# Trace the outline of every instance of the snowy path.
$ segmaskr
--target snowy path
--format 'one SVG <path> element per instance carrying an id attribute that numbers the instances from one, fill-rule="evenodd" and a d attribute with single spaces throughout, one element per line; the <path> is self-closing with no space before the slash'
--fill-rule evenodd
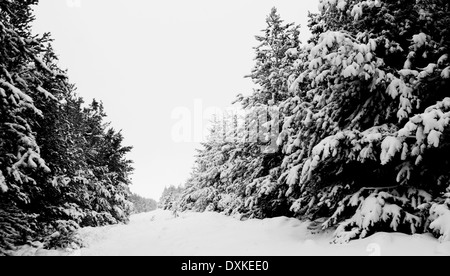
<path id="1" fill-rule="evenodd" d="M 436 240 L 428 235 L 411 235 L 379 233 L 367 239 L 355 241 L 345 245 L 330 245 L 331 233 L 319 235 L 311 235 L 306 228 L 307 224 L 294 219 L 282 218 L 242 221 L 215 213 L 192 213 L 182 214 L 177 218 L 173 217 L 170 212 L 158 210 L 150 213 L 136 215 L 132 217 L 129 225 L 111 226 L 96 229 L 84 228 L 80 232 L 89 247 L 81 250 L 81 255 L 160 255 L 167 256 L 176 255 L 189 256 L 208 255 L 219 256 L 223 255 L 240 256 L 309 255 L 369 255 L 379 253 L 383 255 L 450 255 L 450 243 L 440 244 Z"/>
<path id="2" fill-rule="evenodd" d="M 450 242 L 442 244 L 429 235 L 417 235 L 411 236 L 395 233 L 379 233 L 363 240 L 359 240 L 343 245 L 335 245 L 329 244 L 333 233 L 313 235 L 306 229 L 307 224 L 294 219 L 282 217 L 270 219 L 242 221 L 215 213 L 185 213 L 176 218 L 166 211 L 159 210 L 152 212 L 132 216 L 129 225 L 118 225 L 95 228 L 82 228 L 79 233 L 86 243 L 87 247 L 72 253 L 70 255 L 103 256 L 107 255 L 122 256 L 234 256 L 325 255 L 359 255 L 368 256 L 373 254 L 378 255 L 450 255 Z M 67 252 L 41 250 L 35 251 L 30 255 L 69 255 Z M 21 250 L 22 254 L 29 255 L 31 251 Z"/>

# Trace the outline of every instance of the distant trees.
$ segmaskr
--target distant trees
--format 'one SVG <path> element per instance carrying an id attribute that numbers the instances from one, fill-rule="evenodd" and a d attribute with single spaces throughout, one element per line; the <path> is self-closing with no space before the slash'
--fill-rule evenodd
<path id="1" fill-rule="evenodd" d="M 124 147 L 122 134 L 109 127 L 104 121 L 106 115 L 101 102 L 94 101 L 89 105 L 85 105 L 83 99 L 75 94 L 75 86 L 69 83 L 66 73 L 56 66 L 57 58 L 51 47 L 51 39 L 49 33 L 38 37 L 30 32 L 30 24 L 33 20 L 31 6 L 38 3 L 34 0 L 24 1 L 0 1 L 0 208 L 0 255 L 9 249 L 32 240 L 39 240 L 45 243 L 45 247 L 68 246 L 78 242 L 73 232 L 80 226 L 96 226 L 127 221 L 132 207 L 129 197 L 129 175 L 132 171 L 131 162 L 125 157 L 132 147 Z"/>
<path id="2" fill-rule="evenodd" d="M 172 185 L 164 189 L 158 204 L 158 208 L 165 210 L 176 210 L 177 208 L 177 203 L 184 189 L 182 186 L 180 186 L 176 187 Z"/>
<path id="3" fill-rule="evenodd" d="M 210 210 L 250 217 L 264 217 L 287 215 L 307 219 L 324 221 L 321 228 L 337 227 L 335 242 L 345 242 L 351 239 L 365 237 L 377 231 L 397 231 L 407 233 L 431 232 L 442 240 L 450 240 L 450 183 L 449 170 L 450 74 L 450 33 L 447 26 L 450 22 L 450 4 L 440 0 L 414 1 L 383 1 L 375 0 L 335 1 L 321 0 L 320 13 L 310 15 L 309 25 L 313 35 L 306 45 L 300 47 L 295 25 L 283 25 L 275 9 L 269 14 L 265 36 L 256 37 L 261 46 L 256 47 L 256 65 L 250 76 L 257 87 L 251 96 L 237 96 L 247 113 L 256 114 L 244 123 L 242 137 L 248 137 L 256 129 L 258 139 L 227 141 L 207 140 L 199 152 L 193 173 L 179 202 L 180 208 L 199 211 Z M 270 134 L 277 133 L 275 150 L 267 151 L 262 137 L 268 129 Z"/>
<path id="4" fill-rule="evenodd" d="M 151 199 L 145 198 L 137 194 L 132 193 L 129 199 L 133 204 L 133 208 L 132 213 L 136 213 L 134 214 L 140 213 L 149 212 L 157 209 L 157 202 L 153 199 Z"/>

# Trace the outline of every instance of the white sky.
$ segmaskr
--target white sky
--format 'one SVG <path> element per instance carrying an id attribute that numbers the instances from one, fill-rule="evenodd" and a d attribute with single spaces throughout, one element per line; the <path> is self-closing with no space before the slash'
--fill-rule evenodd
<path id="1" fill-rule="evenodd" d="M 201 100 L 204 109 L 212 106 L 227 108 L 238 93 L 251 93 L 253 85 L 250 80 L 242 78 L 252 70 L 254 54 L 253 47 L 258 44 L 254 38 L 265 26 L 265 19 L 274 5 L 285 22 L 294 22 L 302 25 L 302 38 L 304 42 L 309 35 L 306 27 L 308 10 L 316 13 L 318 0 L 220 0 L 131 0 L 42 0 L 35 10 L 36 20 L 34 28 L 36 33 L 51 32 L 55 40 L 53 46 L 60 59 L 60 67 L 69 69 L 70 82 L 77 84 L 79 94 L 89 103 L 93 97 L 103 101 L 108 117 L 116 131 L 122 129 L 126 144 L 135 147 L 128 157 L 134 161 L 135 169 L 131 191 L 158 200 L 165 186 L 183 184 L 188 177 L 194 162 L 195 149 L 200 145 L 195 142 L 176 143 L 172 137 L 172 129 L 178 120 L 172 118 L 172 112 L 178 107 L 188 108 L 194 114 L 194 100 Z"/>

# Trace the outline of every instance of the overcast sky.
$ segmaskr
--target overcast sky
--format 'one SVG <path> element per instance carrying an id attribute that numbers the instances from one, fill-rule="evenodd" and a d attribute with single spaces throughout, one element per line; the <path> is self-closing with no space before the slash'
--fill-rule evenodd
<path id="1" fill-rule="evenodd" d="M 316 12 L 318 0 L 219 0 L 41 0 L 35 11 L 36 19 L 34 29 L 36 33 L 51 32 L 55 40 L 53 46 L 60 59 L 60 67 L 68 70 L 70 79 L 78 88 L 77 93 L 89 102 L 93 98 L 103 101 L 109 120 L 114 128 L 121 130 L 125 138 L 125 144 L 135 147 L 128 157 L 134 161 L 135 169 L 131 191 L 158 200 L 165 186 L 183 184 L 188 177 L 194 162 L 195 148 L 199 147 L 198 141 L 176 142 L 171 132 L 179 120 L 171 115 L 181 107 L 195 115 L 195 105 L 205 111 L 208 107 L 227 108 L 238 93 L 251 93 L 253 85 L 250 80 L 242 78 L 252 70 L 254 54 L 253 47 L 258 44 L 254 38 L 265 26 L 265 19 L 273 6 L 277 7 L 283 20 L 303 25 L 302 41 L 310 35 L 306 27 L 308 11 Z"/>

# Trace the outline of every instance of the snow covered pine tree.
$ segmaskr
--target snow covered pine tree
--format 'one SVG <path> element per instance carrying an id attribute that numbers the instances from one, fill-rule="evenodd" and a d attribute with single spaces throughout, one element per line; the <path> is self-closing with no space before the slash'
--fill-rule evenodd
<path id="1" fill-rule="evenodd" d="M 309 44 L 302 49 L 303 55 L 297 78 L 293 85 L 299 96 L 286 101 L 296 108 L 290 114 L 295 117 L 295 124 L 288 125 L 283 131 L 294 134 L 291 141 L 301 135 L 300 148 L 289 155 L 294 155 L 291 172 L 299 177 L 289 183 L 296 198 L 292 208 L 297 214 L 313 218 L 329 217 L 322 226 L 327 228 L 337 224 L 336 242 L 344 242 L 357 237 L 362 238 L 377 231 L 399 231 L 407 233 L 416 233 L 430 230 L 445 240 L 449 240 L 449 195 L 450 189 L 448 165 L 450 165 L 448 141 L 449 91 L 449 4 L 445 1 L 366 1 L 322 0 L 320 4 L 321 14 L 312 16 L 310 24 L 313 34 Z M 283 148 L 297 146 L 285 141 Z"/>
<path id="2" fill-rule="evenodd" d="M 129 174 L 132 170 L 131 162 L 124 157 L 132 148 L 122 146 L 123 136 L 103 122 L 105 116 L 102 104 L 95 101 L 88 107 L 82 108 L 83 100 L 74 94 L 75 87 L 68 83 L 67 76 L 56 65 L 57 58 L 51 46 L 50 34 L 35 36 L 31 34 L 30 24 L 33 20 L 31 5 L 36 5 L 38 1 L 28 0 L 26 1 L 0 1 L 0 217 L 0 254 L 7 254 L 7 250 L 32 241 L 38 241 L 46 247 L 64 247 L 80 241 L 74 236 L 74 231 L 81 226 L 94 226 L 127 221 L 132 208 L 129 200 Z"/>
<path id="3" fill-rule="evenodd" d="M 449 130 L 450 114 L 449 81 L 450 75 L 449 58 L 449 3 L 441 0 L 395 1 L 369 0 L 322 0 L 319 5 L 320 13 L 310 15 L 310 27 L 313 34 L 307 45 L 301 47 L 294 43 L 292 28 L 279 29 L 279 18 L 273 10 L 267 21 L 269 26 L 265 38 L 257 37 L 263 43 L 257 50 L 256 66 L 251 76 L 258 87 L 250 97 L 238 96 L 244 107 L 275 108 L 279 113 L 282 127 L 277 143 L 279 150 L 275 159 L 258 150 L 245 154 L 243 145 L 232 145 L 240 150 L 225 157 L 213 171 L 216 175 L 207 186 L 213 189 L 222 175 L 240 181 L 238 190 L 234 181 L 220 184 L 236 204 L 235 212 L 242 212 L 258 217 L 272 216 L 282 213 L 300 218 L 324 221 L 322 229 L 337 227 L 335 242 L 345 242 L 355 238 L 363 238 L 377 231 L 398 231 L 406 233 L 419 233 L 430 231 L 442 240 L 450 240 L 450 219 Z M 183 198 L 187 199 L 199 191 L 195 184 L 199 175 L 205 176 L 205 171 L 196 171 Z M 207 147 L 203 156 L 220 156 L 223 147 Z M 245 156 L 239 163 L 252 173 L 242 174 L 234 156 Z M 222 196 L 210 197 L 213 203 L 218 203 Z M 205 162 L 210 167 L 215 163 Z"/>
<path id="4" fill-rule="evenodd" d="M 262 218 L 268 216 L 289 215 L 290 213 L 283 190 L 287 189 L 286 185 L 280 186 L 277 181 L 281 159 L 281 153 L 275 143 L 278 137 L 279 129 L 279 116 L 278 103 L 284 101 L 289 95 L 288 78 L 295 70 L 294 62 L 297 58 L 300 43 L 299 36 L 299 27 L 292 24 L 284 24 L 274 7 L 266 20 L 267 28 L 262 31 L 263 35 L 255 37 L 259 44 L 255 49 L 256 53 L 254 68 L 249 76 L 258 88 L 254 91 L 253 95 L 246 97 L 239 95 L 237 101 L 242 104 L 244 116 L 236 116 L 218 121 L 218 127 L 227 121 L 228 131 L 219 127 L 213 128 L 210 137 L 203 145 L 203 149 L 199 151 L 194 171 L 186 186 L 180 205 L 184 208 L 200 211 L 209 210 L 223 212 L 227 214 L 240 214 L 244 217 L 255 217 Z"/>
<path id="5" fill-rule="evenodd" d="M 23 205 L 30 203 L 30 197 L 37 184 L 32 175 L 49 173 L 50 170 L 40 155 L 40 149 L 37 144 L 35 135 L 32 129 L 43 112 L 35 106 L 34 99 L 43 94 L 48 101 L 55 101 L 55 97 L 42 87 L 42 83 L 57 79 L 57 75 L 44 64 L 41 58 L 44 51 L 43 43 L 48 42 L 48 37 L 37 38 L 32 36 L 29 29 L 29 23 L 31 19 L 31 12 L 30 5 L 38 1 L 1 1 L 0 6 L 0 142 L 0 255 L 4 249 L 11 248 L 18 240 L 25 241 L 35 234 L 35 215 L 25 213 L 21 210 Z"/>

